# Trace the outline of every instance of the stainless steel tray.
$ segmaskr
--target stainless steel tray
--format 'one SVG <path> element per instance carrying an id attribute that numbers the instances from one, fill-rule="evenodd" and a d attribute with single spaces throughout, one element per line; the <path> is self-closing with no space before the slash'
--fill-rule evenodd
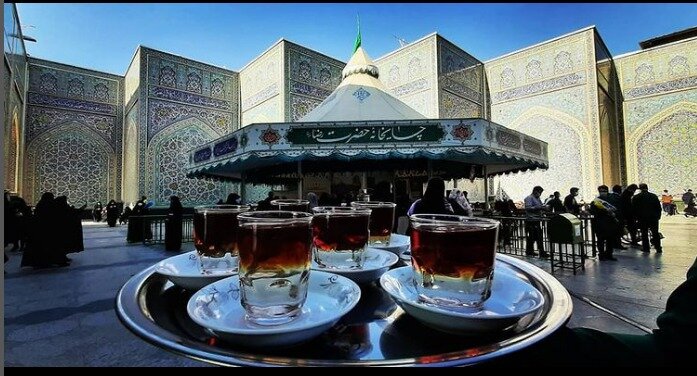
<path id="1" fill-rule="evenodd" d="M 497 254 L 497 262 L 515 271 L 519 277 L 536 287 L 545 296 L 545 305 L 532 319 L 521 320 L 518 326 L 507 331 L 481 337 L 466 337 L 451 335 L 430 329 L 402 311 L 381 288 L 378 281 L 362 286 L 362 295 L 360 303 L 328 331 L 308 342 L 290 347 L 261 349 L 236 346 L 224 342 L 214 337 L 204 328 L 194 323 L 186 313 L 186 304 L 193 293 L 179 288 L 155 272 L 155 267 L 150 267 L 131 278 L 120 290 L 116 299 L 117 315 L 125 326 L 138 336 L 154 345 L 190 358 L 219 365 L 270 366 L 449 366 L 473 364 L 499 357 L 527 347 L 551 334 L 568 321 L 572 312 L 572 302 L 569 293 L 553 276 L 533 265 L 509 256 Z"/>

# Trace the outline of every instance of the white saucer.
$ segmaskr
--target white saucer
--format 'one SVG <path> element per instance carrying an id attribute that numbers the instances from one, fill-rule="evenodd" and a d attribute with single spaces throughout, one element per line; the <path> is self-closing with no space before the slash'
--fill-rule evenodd
<path id="1" fill-rule="evenodd" d="M 196 251 L 191 251 L 174 256 L 161 261 L 157 265 L 156 272 L 166 276 L 175 284 L 187 290 L 198 290 L 205 286 L 223 278 L 236 274 L 222 270 L 217 273 L 205 275 L 201 273 L 199 266 L 199 258 Z"/>
<path id="2" fill-rule="evenodd" d="M 535 287 L 517 277 L 515 273 L 506 267 L 495 263 L 495 268 L 491 296 L 486 300 L 481 308 L 468 310 L 456 310 L 432 305 L 420 302 L 413 281 L 413 271 L 411 266 L 400 267 L 387 272 L 381 277 L 380 282 L 384 290 L 391 295 L 397 304 L 409 314 L 426 325 L 442 331 L 455 334 L 474 335 L 506 330 L 517 325 L 522 320 L 532 320 L 544 303 L 544 297 Z"/>
<path id="3" fill-rule="evenodd" d="M 237 275 L 218 281 L 198 291 L 192 296 L 187 305 L 187 312 L 194 322 L 208 329 L 217 336 L 231 343 L 252 347 L 267 346 L 290 345 L 310 339 L 329 329 L 357 304 L 361 295 L 361 291 L 357 284 L 346 278 L 335 274 L 311 270 L 307 299 L 299 316 L 289 323 L 272 326 L 261 326 L 245 320 L 245 311 L 240 302 L 239 279 Z"/>
<path id="4" fill-rule="evenodd" d="M 370 247 L 384 250 L 389 251 L 399 256 L 401 253 L 410 248 L 410 238 L 409 236 L 393 233 L 392 233 L 390 237 L 389 245 L 370 245 Z"/>
<path id="5" fill-rule="evenodd" d="M 363 269 L 356 269 L 352 270 L 348 269 L 342 269 L 320 268 L 314 260 L 312 263 L 312 270 L 323 271 L 337 274 L 348 278 L 357 283 L 366 283 L 377 279 L 399 260 L 398 256 L 390 252 L 379 249 L 368 247 L 366 251 L 366 258 L 363 265 Z"/>

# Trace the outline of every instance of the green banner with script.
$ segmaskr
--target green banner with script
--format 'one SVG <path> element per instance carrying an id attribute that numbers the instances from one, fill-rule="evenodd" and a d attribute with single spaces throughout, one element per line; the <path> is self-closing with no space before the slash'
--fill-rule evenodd
<path id="1" fill-rule="evenodd" d="M 445 133 L 441 125 L 431 124 L 422 125 L 393 125 L 346 127 L 291 127 L 287 133 L 286 138 L 289 143 L 296 145 L 346 144 L 381 144 L 439 142 L 444 138 Z"/>

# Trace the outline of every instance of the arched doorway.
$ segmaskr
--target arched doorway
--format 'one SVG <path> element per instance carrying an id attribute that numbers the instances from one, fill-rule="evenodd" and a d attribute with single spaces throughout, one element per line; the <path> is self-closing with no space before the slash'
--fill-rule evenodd
<path id="1" fill-rule="evenodd" d="M 36 202 L 43 192 L 52 191 L 56 196 L 65 195 L 76 207 L 86 203 L 90 206 L 97 201 L 107 202 L 111 198 L 112 186 L 114 177 L 112 172 L 115 165 L 115 153 L 109 144 L 94 132 L 86 128 L 83 124 L 74 123 L 58 127 L 42 134 L 34 139 L 27 147 L 27 157 L 26 176 L 27 186 L 25 190 L 30 202 Z"/>

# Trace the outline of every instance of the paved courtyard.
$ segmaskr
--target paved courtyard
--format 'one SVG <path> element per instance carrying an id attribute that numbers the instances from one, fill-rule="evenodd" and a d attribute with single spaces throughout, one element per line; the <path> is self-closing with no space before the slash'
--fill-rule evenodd
<path id="1" fill-rule="evenodd" d="M 119 322 L 114 311 L 114 298 L 119 288 L 134 274 L 164 258 L 171 256 L 162 246 L 127 245 L 125 241 L 126 230 L 124 226 L 110 229 L 105 224 L 84 223 L 85 252 L 69 255 L 73 260 L 72 265 L 65 268 L 34 270 L 27 268 L 20 269 L 21 254 L 9 252 L 11 260 L 5 265 L 4 308 L 5 339 L 4 346 L 5 366 L 200 366 L 205 364 L 170 353 L 149 344 L 132 334 Z M 570 270 L 555 270 L 554 274 L 574 296 L 574 313 L 568 325 L 575 327 L 583 326 L 609 331 L 639 334 L 656 327 L 655 318 L 663 309 L 670 292 L 683 281 L 687 270 L 697 255 L 697 219 L 674 216 L 661 220 L 661 230 L 664 236 L 664 254 L 644 253 L 636 249 L 615 252 L 619 262 L 600 262 L 593 258 L 586 262 L 586 269 L 574 276 Z M 527 259 L 546 270 L 550 270 L 549 263 L 534 259 Z M 185 243 L 184 250 L 192 249 L 191 243 Z"/>

